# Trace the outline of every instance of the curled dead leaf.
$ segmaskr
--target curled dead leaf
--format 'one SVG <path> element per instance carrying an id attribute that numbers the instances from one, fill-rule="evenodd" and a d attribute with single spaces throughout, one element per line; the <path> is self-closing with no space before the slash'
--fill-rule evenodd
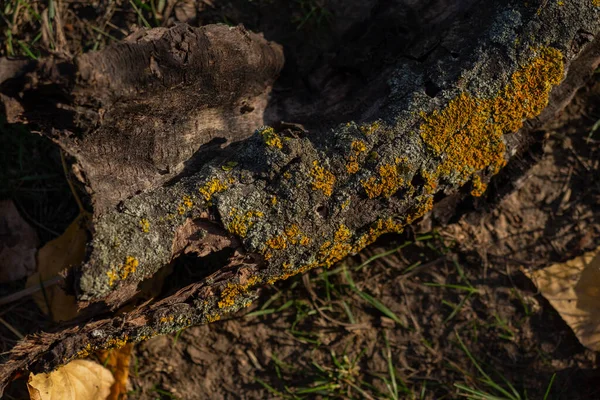
<path id="1" fill-rule="evenodd" d="M 595 351 L 600 351 L 600 246 L 597 249 L 563 263 L 556 264 L 530 274 L 532 279 L 542 294 L 550 303 L 574 332 L 581 344 Z"/>
<path id="2" fill-rule="evenodd" d="M 85 257 L 87 238 L 87 233 L 84 214 L 80 214 L 71 224 L 61 236 L 49 242 L 39 250 L 37 258 L 38 264 L 38 272 L 30 276 L 27 281 L 26 287 L 33 286 L 57 276 L 61 271 L 82 263 Z M 36 293 L 33 297 L 36 303 L 45 314 L 50 313 L 55 321 L 64 321 L 74 318 L 77 314 L 76 300 L 74 296 L 68 295 L 57 284 Z"/>
<path id="3" fill-rule="evenodd" d="M 86 360 L 75 360 L 49 373 L 31 374 L 27 385 L 31 400 L 105 400 L 109 395 L 114 379 L 110 371 L 102 366 L 92 361 Z"/>
<path id="4" fill-rule="evenodd" d="M 99 359 L 112 373 L 115 380 L 111 387 L 110 394 L 107 398 L 107 400 L 125 400 L 127 397 L 127 384 L 131 357 L 133 346 L 131 342 L 117 349 L 102 350 L 97 353 Z"/>

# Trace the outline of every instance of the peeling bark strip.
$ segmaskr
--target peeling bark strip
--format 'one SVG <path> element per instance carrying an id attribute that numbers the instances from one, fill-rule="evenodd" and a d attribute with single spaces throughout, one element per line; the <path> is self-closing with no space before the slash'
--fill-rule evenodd
<path id="1" fill-rule="evenodd" d="M 387 74 L 389 96 L 380 105 L 377 117 L 366 121 L 350 121 L 309 135 L 302 131 L 264 126 L 176 182 L 124 200 L 118 207 L 106 207 L 95 211 L 95 230 L 88 262 L 80 268 L 77 288 L 82 302 L 105 302 L 116 307 L 131 298 L 139 282 L 153 275 L 181 252 L 192 251 L 201 256 L 228 247 L 236 250 L 226 266 L 173 295 L 110 319 L 94 320 L 53 333 L 28 337 L 12 350 L 10 360 L 0 369 L 0 383 L 4 385 L 15 370 L 29 368 L 46 370 L 92 351 L 179 330 L 190 325 L 212 322 L 247 305 L 256 297 L 256 288 L 318 266 L 327 266 L 363 248 L 385 232 L 398 232 L 433 208 L 435 194 L 442 197 L 462 192 L 480 196 L 491 176 L 498 172 L 522 141 L 516 133 L 526 120 L 535 120 L 552 98 L 553 105 L 563 103 L 577 88 L 576 84 L 598 67 L 599 55 L 600 10 L 588 0 L 575 0 L 561 4 L 541 1 L 525 6 L 506 6 L 497 1 L 479 23 L 462 16 L 448 30 L 441 44 L 449 49 L 460 47 L 461 58 L 444 53 L 433 59 L 401 62 Z M 470 33 L 472 40 L 460 41 L 467 27 L 482 26 L 478 33 Z M 434 98 L 426 93 L 427 81 L 442 89 Z M 130 124 L 116 132 L 127 137 Z M 138 79 L 130 88 L 146 82 Z M 145 100 L 139 92 L 135 101 Z"/>

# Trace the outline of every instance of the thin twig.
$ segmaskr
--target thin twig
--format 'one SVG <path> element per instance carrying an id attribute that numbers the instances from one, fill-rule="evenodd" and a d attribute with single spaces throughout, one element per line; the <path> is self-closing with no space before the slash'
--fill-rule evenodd
<path id="1" fill-rule="evenodd" d="M 32 286 L 24 289 L 18 292 L 8 295 L 4 297 L 0 298 L 0 306 L 16 301 L 22 298 L 33 294 L 41 290 L 42 286 L 45 288 L 55 285 L 63 280 L 64 278 L 60 276 L 57 276 L 50 279 Z"/>
<path id="2" fill-rule="evenodd" d="M 19 331 L 7 322 L 2 318 L 0 316 L 0 323 L 1 323 L 14 334 L 20 339 L 23 339 L 24 337 Z"/>

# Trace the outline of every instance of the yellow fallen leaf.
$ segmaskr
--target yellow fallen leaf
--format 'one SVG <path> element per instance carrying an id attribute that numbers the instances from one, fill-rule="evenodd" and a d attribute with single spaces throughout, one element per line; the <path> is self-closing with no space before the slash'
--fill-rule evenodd
<path id="1" fill-rule="evenodd" d="M 26 287 L 36 285 L 58 275 L 60 271 L 79 264 L 84 261 L 87 238 L 87 231 L 85 225 L 85 214 L 80 214 L 71 224 L 61 236 L 49 242 L 39 250 L 37 257 L 38 267 L 38 272 L 30 276 L 27 281 Z M 49 314 L 48 305 L 49 305 L 52 317 L 56 321 L 73 319 L 77 314 L 77 310 L 75 297 L 65 293 L 57 284 L 36 293 L 33 297 L 36 303 L 44 313 Z"/>
<path id="2" fill-rule="evenodd" d="M 600 247 L 593 251 L 563 263 L 555 264 L 546 268 L 531 273 L 531 277 L 541 293 L 557 311 L 565 322 L 571 327 L 581 344 L 595 351 L 600 351 Z"/>
<path id="3" fill-rule="evenodd" d="M 29 380 L 27 386 L 31 400 L 104 400 L 110 395 L 110 388 L 114 381 L 113 377 L 109 370 L 98 364 L 92 361 L 86 360 L 74 360 L 67 364 L 50 373 L 30 374 Z"/>
<path id="4" fill-rule="evenodd" d="M 133 344 L 129 343 L 118 349 L 102 350 L 97 353 L 99 359 L 104 365 L 104 366 L 112 372 L 115 381 L 111 387 L 110 395 L 106 400 L 125 400 L 127 397 L 127 389 L 126 387 L 128 379 L 131 356 Z"/>

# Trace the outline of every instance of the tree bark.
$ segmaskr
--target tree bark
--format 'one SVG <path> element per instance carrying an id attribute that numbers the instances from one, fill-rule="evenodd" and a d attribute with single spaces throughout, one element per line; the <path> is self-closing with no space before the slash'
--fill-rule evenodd
<path id="1" fill-rule="evenodd" d="M 195 29 L 187 26 L 141 31 L 121 44 L 71 60 L 46 59 L 20 78 L 14 73 L 2 88 L 22 84 L 22 90 L 2 90 L 22 108 L 20 120 L 43 126 L 45 133 L 76 159 L 75 169 L 88 188 L 94 207 L 94 229 L 87 262 L 69 273 L 69 281 L 84 311 L 81 318 L 53 332 L 29 336 L 16 346 L 0 370 L 0 391 L 17 370 L 48 370 L 97 349 L 112 347 L 212 321 L 249 305 L 260 287 L 316 267 L 327 267 L 367 246 L 384 233 L 399 232 L 431 211 L 443 220 L 463 197 L 484 195 L 487 184 L 511 158 L 529 144 L 527 132 L 554 116 L 593 72 L 600 62 L 600 8 L 590 0 L 559 2 L 533 1 L 519 7 L 500 0 L 483 5 L 472 1 L 440 1 L 431 1 L 405 44 L 392 46 L 396 57 L 392 64 L 369 65 L 364 55 L 355 54 L 354 67 L 363 69 L 367 79 L 323 86 L 318 103 L 298 108 L 302 96 L 270 92 L 284 62 L 281 47 L 241 28 L 210 26 Z M 144 303 L 113 317 L 99 316 L 101 312 L 134 303 L 141 284 L 183 254 L 196 254 L 199 279 L 171 294 Z M 405 23 L 411 18 L 409 1 L 398 1 L 387 13 Z M 217 253 L 228 256 L 226 264 L 213 271 L 202 260 Z M 367 41 L 378 23 L 376 15 L 361 24 Z M 339 53 L 336 64 L 349 56 Z"/>

